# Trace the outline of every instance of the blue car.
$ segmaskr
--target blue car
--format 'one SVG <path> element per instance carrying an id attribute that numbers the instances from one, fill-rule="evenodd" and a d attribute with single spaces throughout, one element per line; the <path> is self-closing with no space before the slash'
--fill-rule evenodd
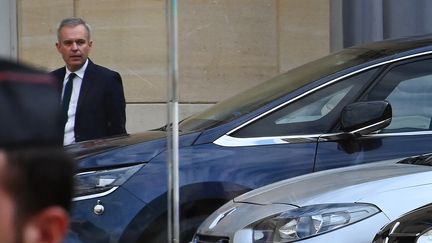
<path id="1" fill-rule="evenodd" d="M 209 214 L 229 200 L 247 191 L 284 179 L 316 171 L 432 152 L 432 36 L 425 36 L 384 41 L 346 49 L 289 71 L 180 122 L 179 158 L 181 243 L 190 241 L 197 227 Z M 72 216 L 72 228 L 65 242 L 147 242 L 167 242 L 167 148 L 165 127 L 159 129 L 128 136 L 83 142 L 66 147 L 79 163 L 79 172 L 76 176 L 76 194 Z"/>

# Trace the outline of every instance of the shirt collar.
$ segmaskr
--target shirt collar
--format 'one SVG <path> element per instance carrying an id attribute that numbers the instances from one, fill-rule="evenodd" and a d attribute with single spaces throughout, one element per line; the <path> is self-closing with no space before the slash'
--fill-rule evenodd
<path id="1" fill-rule="evenodd" d="M 83 79 L 84 74 L 86 69 L 88 65 L 89 59 L 87 59 L 83 66 L 78 70 L 74 72 L 79 78 Z M 71 73 L 72 73 L 66 66 L 66 71 L 65 78 L 68 78 L 70 74 Z"/>

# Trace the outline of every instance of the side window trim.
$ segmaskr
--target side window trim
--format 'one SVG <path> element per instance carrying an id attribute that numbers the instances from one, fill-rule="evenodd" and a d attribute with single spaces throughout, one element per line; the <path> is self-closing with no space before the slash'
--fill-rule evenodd
<path id="1" fill-rule="evenodd" d="M 341 139 L 340 136 L 342 132 L 338 133 L 330 133 L 322 134 L 302 135 L 291 136 L 269 137 L 245 138 L 239 138 L 230 136 L 226 134 L 222 136 L 213 142 L 214 144 L 225 147 L 240 147 L 253 146 L 276 145 L 287 144 L 321 142 L 337 141 Z M 417 136 L 432 135 L 432 131 L 418 131 L 416 132 L 388 133 L 382 134 L 373 134 L 362 136 L 361 139 L 383 138 L 388 137 Z"/>
<path id="2" fill-rule="evenodd" d="M 217 139 L 213 143 L 220 146 L 229 147 L 257 146 L 264 145 L 290 144 L 295 143 L 308 143 L 313 142 L 313 143 L 317 142 L 321 135 L 322 134 L 304 135 L 289 136 L 269 137 L 243 138 L 232 137 L 226 134 Z"/>

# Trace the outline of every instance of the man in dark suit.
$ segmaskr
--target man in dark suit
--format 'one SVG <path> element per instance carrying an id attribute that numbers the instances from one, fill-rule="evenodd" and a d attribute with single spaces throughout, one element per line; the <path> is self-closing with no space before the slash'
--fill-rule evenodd
<path id="1" fill-rule="evenodd" d="M 63 120 L 65 129 L 64 146 L 75 142 L 118 135 L 126 134 L 125 124 L 126 120 L 125 111 L 125 99 L 123 89 L 121 76 L 116 72 L 101 66 L 94 64 L 88 57 L 92 44 L 90 28 L 84 20 L 75 17 L 62 20 L 57 31 L 57 40 L 56 47 L 65 62 L 66 66 L 51 72 L 59 81 L 62 88 Z"/>

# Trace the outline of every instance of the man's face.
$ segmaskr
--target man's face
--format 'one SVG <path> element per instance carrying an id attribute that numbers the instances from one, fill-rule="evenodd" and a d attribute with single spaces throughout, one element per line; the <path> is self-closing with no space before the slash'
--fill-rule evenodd
<path id="1" fill-rule="evenodd" d="M 62 57 L 65 62 L 68 69 L 73 72 L 81 68 L 84 64 L 87 58 L 92 46 L 92 41 L 88 39 L 88 34 L 84 25 L 78 25 L 73 27 L 69 26 L 65 26 L 60 30 L 59 39 L 56 45 L 58 51 L 62 56 Z"/>

